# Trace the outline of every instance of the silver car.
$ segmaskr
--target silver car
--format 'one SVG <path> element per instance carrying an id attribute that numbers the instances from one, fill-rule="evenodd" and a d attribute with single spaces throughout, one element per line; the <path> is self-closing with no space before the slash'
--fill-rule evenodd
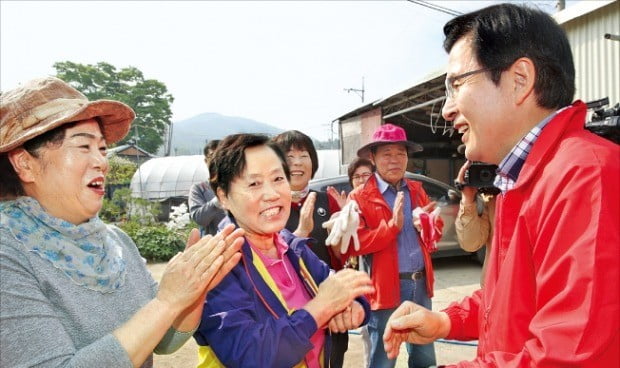
<path id="1" fill-rule="evenodd" d="M 432 201 L 436 201 L 441 210 L 440 214 L 444 222 L 443 235 L 440 241 L 437 245 L 438 251 L 433 254 L 433 258 L 467 255 L 474 255 L 479 262 L 483 263 L 485 250 L 484 247 L 473 253 L 465 252 L 459 245 L 455 230 L 455 220 L 459 209 L 460 193 L 454 188 L 440 181 L 427 177 L 423 175 L 406 172 L 406 178 L 421 182 L 426 192 Z M 313 190 L 325 192 L 328 186 L 334 186 L 339 192 L 343 190 L 348 193 L 353 189 L 349 183 L 347 174 L 334 177 L 311 180 L 308 187 Z"/>

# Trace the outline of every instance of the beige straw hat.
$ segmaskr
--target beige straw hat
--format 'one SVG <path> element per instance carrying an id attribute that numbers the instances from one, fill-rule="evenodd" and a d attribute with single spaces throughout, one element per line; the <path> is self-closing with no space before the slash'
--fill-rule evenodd
<path id="1" fill-rule="evenodd" d="M 100 121 L 104 137 L 108 144 L 114 143 L 125 137 L 135 116 L 134 111 L 128 106 L 118 101 L 106 100 L 89 101 L 84 95 L 65 82 L 55 77 L 47 77 L 29 81 L 21 86 L 0 95 L 0 153 L 7 152 L 20 146 L 27 141 L 31 139 L 66 123 L 96 118 Z"/>

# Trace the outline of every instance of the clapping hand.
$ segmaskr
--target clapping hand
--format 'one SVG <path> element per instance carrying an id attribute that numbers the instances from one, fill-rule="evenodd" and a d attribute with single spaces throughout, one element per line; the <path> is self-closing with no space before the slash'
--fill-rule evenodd
<path id="1" fill-rule="evenodd" d="M 399 191 L 396 196 L 393 207 L 392 215 L 392 219 L 390 219 L 390 224 L 396 226 L 399 230 L 403 228 L 402 227 L 404 222 L 404 215 L 403 211 L 404 207 L 404 193 L 401 191 Z"/>
<path id="2" fill-rule="evenodd" d="M 300 214 L 298 226 L 294 233 L 297 237 L 308 237 L 312 231 L 314 227 L 314 221 L 313 216 L 316 199 L 316 192 L 310 192 L 306 198 L 300 210 Z"/>
<path id="3" fill-rule="evenodd" d="M 433 201 L 422 207 L 417 207 L 413 210 L 412 214 L 413 224 L 419 233 L 422 229 L 420 218 L 420 213 L 425 213 L 429 214 L 432 213 L 436 216 L 439 216 L 439 211 L 435 201 Z"/>
<path id="4" fill-rule="evenodd" d="M 207 292 L 214 288 L 222 279 L 237 263 L 241 257 L 239 251 L 243 243 L 244 230 L 240 229 L 235 230 L 234 225 L 230 224 L 215 236 L 208 235 L 200 239 L 197 229 L 192 230 L 185 251 L 179 253 L 172 258 L 167 265 L 161 280 L 157 298 L 176 308 L 184 309 L 198 300 L 202 301 Z"/>
<path id="5" fill-rule="evenodd" d="M 327 189 L 327 194 L 333 198 L 338 204 L 338 206 L 342 209 L 345 205 L 347 202 L 347 196 L 345 191 L 344 190 L 339 193 L 336 188 L 332 186 L 328 186 Z"/>

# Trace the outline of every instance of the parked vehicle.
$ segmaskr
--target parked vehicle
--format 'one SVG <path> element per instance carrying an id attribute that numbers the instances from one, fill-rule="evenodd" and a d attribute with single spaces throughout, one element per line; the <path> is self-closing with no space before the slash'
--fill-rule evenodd
<path id="1" fill-rule="evenodd" d="M 407 172 L 405 177 L 421 182 L 426 192 L 432 201 L 436 201 L 441 210 L 440 214 L 444 222 L 443 234 L 441 240 L 437 245 L 438 251 L 433 254 L 433 258 L 469 255 L 476 255 L 476 258 L 481 264 L 484 259 L 484 248 L 474 253 L 470 253 L 463 250 L 459 245 L 456 234 L 455 227 L 455 220 L 459 209 L 460 193 L 454 188 L 442 182 L 423 175 Z M 310 189 L 324 192 L 328 186 L 334 186 L 339 192 L 343 190 L 349 193 L 352 189 L 348 181 L 348 175 L 342 175 L 333 177 L 313 180 L 308 184 Z"/>

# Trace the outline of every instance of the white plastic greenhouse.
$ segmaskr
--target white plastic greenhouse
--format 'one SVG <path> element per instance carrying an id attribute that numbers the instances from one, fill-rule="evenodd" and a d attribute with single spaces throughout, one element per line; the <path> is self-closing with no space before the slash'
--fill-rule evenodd
<path id="1" fill-rule="evenodd" d="M 200 155 L 192 155 L 190 156 L 175 156 L 154 158 L 143 163 L 135 173 L 131 181 L 131 186 L 132 196 L 152 200 L 162 201 L 171 198 L 187 197 L 192 184 L 201 182 L 209 179 L 208 170 L 204 161 L 204 156 Z"/>
<path id="2" fill-rule="evenodd" d="M 187 198 L 192 184 L 208 180 L 208 171 L 202 155 L 193 155 L 189 156 L 175 156 L 154 158 L 147 161 L 141 165 L 132 178 L 131 185 L 132 196 L 155 201 L 164 201 L 170 198 Z M 315 175 L 315 179 L 339 175 L 338 164 L 338 150 L 318 150 L 319 168 Z"/>

